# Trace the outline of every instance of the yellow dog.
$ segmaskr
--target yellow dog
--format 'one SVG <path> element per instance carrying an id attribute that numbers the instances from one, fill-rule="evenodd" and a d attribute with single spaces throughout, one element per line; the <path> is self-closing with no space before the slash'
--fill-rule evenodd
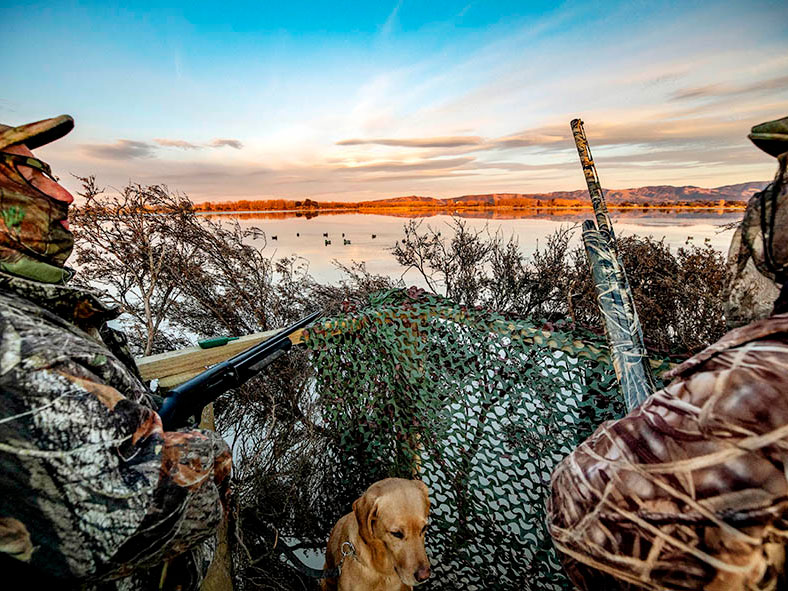
<path id="1" fill-rule="evenodd" d="M 407 591 L 430 578 L 430 564 L 426 554 L 424 544 L 430 505 L 427 486 L 421 481 L 395 478 L 389 478 L 373 483 L 353 505 L 353 511 L 340 519 L 332 530 L 327 547 L 325 568 L 332 569 L 341 563 L 341 574 L 336 578 L 324 579 L 321 583 L 322 591 Z"/>

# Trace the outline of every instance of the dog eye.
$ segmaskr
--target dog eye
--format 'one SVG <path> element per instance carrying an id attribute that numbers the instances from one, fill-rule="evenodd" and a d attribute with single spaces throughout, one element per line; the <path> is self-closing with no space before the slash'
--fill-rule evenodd
<path id="1" fill-rule="evenodd" d="M 404 537 L 403 533 L 398 531 L 394 531 L 390 532 L 392 536 L 399 539 L 403 539 Z"/>

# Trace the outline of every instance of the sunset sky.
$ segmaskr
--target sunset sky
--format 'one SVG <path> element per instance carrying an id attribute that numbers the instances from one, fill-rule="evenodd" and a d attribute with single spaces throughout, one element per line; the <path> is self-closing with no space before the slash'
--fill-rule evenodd
<path id="1" fill-rule="evenodd" d="M 753 124 L 788 115 L 788 2 L 751 0 L 744 2 L 495 2 L 491 1 L 433 2 L 411 0 L 364 2 L 133 2 L 133 10 L 108 1 L 26 3 L 4 0 L 0 9 L 0 40 L 4 73 L 0 96 L 0 121 L 11 126 L 67 112 L 76 118 L 76 129 L 65 139 L 37 151 L 72 190 L 78 186 L 71 175 L 96 174 L 100 186 L 123 187 L 127 182 L 163 183 L 197 201 L 248 198 L 284 198 L 353 201 L 415 194 L 442 197 L 495 192 L 544 192 L 585 187 L 569 127 L 571 118 L 582 117 L 604 187 L 623 188 L 657 184 L 712 186 L 771 179 L 776 160 L 755 149 L 745 137 Z"/>

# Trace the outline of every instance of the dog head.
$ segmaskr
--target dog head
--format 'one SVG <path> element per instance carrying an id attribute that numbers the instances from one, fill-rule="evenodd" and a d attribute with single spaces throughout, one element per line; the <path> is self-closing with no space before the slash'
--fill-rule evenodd
<path id="1" fill-rule="evenodd" d="M 430 577 L 430 565 L 424 546 L 430 502 L 426 485 L 422 481 L 394 478 L 389 478 L 375 483 L 352 505 L 356 517 L 361 538 L 371 548 L 373 564 L 379 571 L 384 571 L 390 563 L 404 585 L 414 586 L 424 582 Z"/>

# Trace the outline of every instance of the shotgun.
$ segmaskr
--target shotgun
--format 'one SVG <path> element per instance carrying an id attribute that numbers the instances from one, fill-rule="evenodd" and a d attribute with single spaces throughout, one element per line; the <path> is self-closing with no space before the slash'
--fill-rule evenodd
<path id="1" fill-rule="evenodd" d="M 570 123 L 595 214 L 596 225 L 592 219 L 584 221 L 582 235 L 597 293 L 597 301 L 604 323 L 616 375 L 627 406 L 627 411 L 631 411 L 656 390 L 655 385 L 643 339 L 642 330 L 624 267 L 618 255 L 615 234 L 581 119 L 574 119 Z"/>
<path id="2" fill-rule="evenodd" d="M 290 336 L 295 332 L 306 327 L 322 315 L 322 311 L 316 311 L 280 331 L 270 338 L 242 352 L 227 360 L 213 366 L 186 382 L 169 391 L 159 410 L 159 414 L 165 431 L 171 431 L 189 425 L 189 418 L 201 415 L 203 407 L 213 402 L 222 394 L 230 389 L 238 387 L 259 373 L 266 367 L 285 353 L 292 347 Z"/>

